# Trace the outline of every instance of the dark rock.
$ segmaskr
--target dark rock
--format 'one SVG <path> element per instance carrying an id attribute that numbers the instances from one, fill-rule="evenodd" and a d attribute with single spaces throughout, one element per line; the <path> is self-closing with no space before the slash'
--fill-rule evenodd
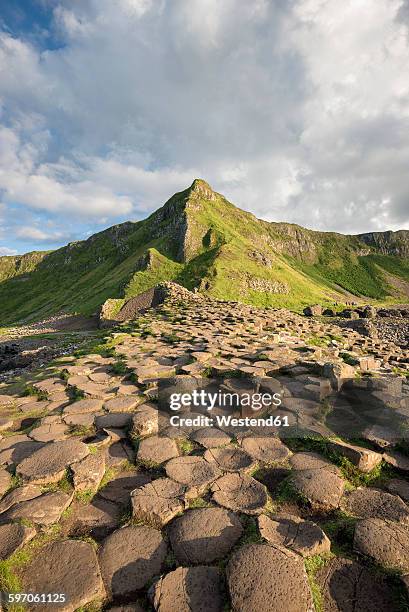
<path id="1" fill-rule="evenodd" d="M 321 589 L 323 600 L 323 608 L 329 612 L 387 612 L 395 609 L 395 604 L 391 591 L 386 582 L 385 578 L 369 571 L 369 569 L 351 560 L 342 558 L 334 558 L 316 573 L 315 579 Z"/>
<path id="2" fill-rule="evenodd" d="M 16 523 L 8 523 L 0 526 L 0 560 L 4 560 L 22 547 L 36 535 L 36 531 L 33 527 L 29 527 Z"/>
<path id="3" fill-rule="evenodd" d="M 22 571 L 22 581 L 25 592 L 42 593 L 64 593 L 66 597 L 66 603 L 58 605 L 58 609 L 67 612 L 71 612 L 99 598 L 103 598 L 105 593 L 94 548 L 91 544 L 85 542 L 69 540 L 50 543 L 37 551 L 32 560 Z M 29 610 L 40 612 L 49 612 L 50 604 L 36 604 L 28 607 Z"/>
<path id="4" fill-rule="evenodd" d="M 104 542 L 99 552 L 99 561 L 103 578 L 107 591 L 114 597 L 128 597 L 136 594 L 141 589 L 156 575 L 160 573 L 162 565 L 166 556 L 167 548 L 160 531 L 147 526 L 129 526 L 118 530 L 111 534 Z"/>
<path id="5" fill-rule="evenodd" d="M 222 508 L 203 508 L 190 510 L 182 516 L 174 520 L 169 527 L 169 535 L 172 547 L 178 561 L 182 565 L 198 564 L 203 563 L 208 564 L 224 557 L 232 548 L 241 535 L 243 530 L 240 520 L 236 515 Z"/>
<path id="6" fill-rule="evenodd" d="M 213 483 L 211 488 L 213 495 L 213 500 L 217 503 L 231 510 L 248 514 L 260 514 L 263 510 L 268 500 L 265 486 L 253 478 L 244 474 L 232 473 L 223 476 Z"/>
<path id="7" fill-rule="evenodd" d="M 224 608 L 222 572 L 218 568 L 198 566 L 188 568 L 180 567 L 160 578 L 152 589 L 153 608 L 158 612 L 222 612 Z"/>
<path id="8" fill-rule="evenodd" d="M 258 520 L 260 533 L 263 538 L 273 545 L 284 546 L 305 557 L 329 552 L 331 543 L 329 539 L 319 526 L 312 522 L 304 520 L 292 515 L 280 514 L 270 518 L 265 515 L 261 515 Z"/>
<path id="9" fill-rule="evenodd" d="M 306 612 L 313 609 L 312 597 L 302 558 L 288 550 L 267 545 L 252 544 L 241 547 L 233 554 L 227 567 L 227 577 L 233 611 L 238 612 L 247 612 L 251 611 L 264 612 L 283 612 L 283 610 L 294 612 Z"/>
<path id="10" fill-rule="evenodd" d="M 394 570 L 399 569 L 409 573 L 409 528 L 406 526 L 402 526 L 397 523 L 390 523 L 377 518 L 370 518 L 358 521 L 355 529 L 354 542 L 354 550 L 373 559 L 378 563 L 383 566 Z"/>

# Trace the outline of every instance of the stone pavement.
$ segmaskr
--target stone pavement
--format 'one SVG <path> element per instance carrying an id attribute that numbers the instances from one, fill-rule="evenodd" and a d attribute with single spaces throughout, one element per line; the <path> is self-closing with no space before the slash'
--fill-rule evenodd
<path id="1" fill-rule="evenodd" d="M 297 612 L 322 611 L 391 612 L 408 606 L 409 542 L 409 447 L 399 437 L 409 413 L 409 389 L 404 351 L 395 345 L 378 342 L 355 331 L 283 310 L 259 310 L 251 306 L 213 301 L 178 288 L 160 307 L 110 333 L 106 354 L 94 353 L 64 359 L 47 375 L 33 374 L 29 396 L 13 394 L 8 386 L 0 388 L 0 589 L 18 586 L 23 591 L 67 594 L 57 609 L 90 611 L 107 610 L 185 612 Z M 179 389 L 193 389 L 198 381 L 215 380 L 222 389 L 243 393 L 254 382 L 258 389 L 281 393 L 282 405 L 270 409 L 273 416 L 288 417 L 289 427 L 261 427 L 257 425 L 171 427 L 167 411 L 158 403 L 158 384 L 165 379 Z M 52 610 L 52 605 L 27 605 L 32 610 Z"/>

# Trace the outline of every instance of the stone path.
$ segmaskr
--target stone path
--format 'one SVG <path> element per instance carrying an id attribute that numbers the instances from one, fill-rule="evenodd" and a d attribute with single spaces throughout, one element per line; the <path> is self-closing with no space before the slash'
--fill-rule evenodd
<path id="1" fill-rule="evenodd" d="M 389 427 L 391 410 L 400 432 L 409 413 L 409 381 L 393 372 L 408 370 L 403 351 L 359 332 L 283 310 L 260 310 L 246 305 L 212 301 L 179 289 L 162 306 L 107 334 L 106 351 L 64 357 L 34 373 L 25 390 L 8 384 L 0 387 L 0 560 L 8 563 L 2 590 L 19 581 L 23 590 L 65 593 L 67 599 L 58 609 L 69 611 L 177 612 L 286 612 L 341 611 L 346 612 L 398 612 L 397 600 L 408 604 L 409 546 L 409 450 Z M 245 409 L 238 416 L 251 419 L 238 425 L 202 422 L 207 411 L 191 408 L 192 423 L 173 428 L 161 395 L 165 385 L 185 393 L 203 384 L 240 394 L 251 391 L 282 393 L 282 405 L 267 410 L 263 415 L 289 419 L 290 427 L 259 425 Z M 217 403 L 211 416 L 225 417 L 228 411 Z M 51 606 L 39 605 L 28 610 L 51 610 Z M 346 427 L 355 435 L 341 437 Z"/>

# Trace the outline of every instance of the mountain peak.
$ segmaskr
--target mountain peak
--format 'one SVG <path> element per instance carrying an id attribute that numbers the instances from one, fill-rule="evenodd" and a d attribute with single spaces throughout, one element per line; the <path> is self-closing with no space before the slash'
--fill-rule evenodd
<path id="1" fill-rule="evenodd" d="M 194 194 L 199 196 L 208 200 L 214 200 L 216 197 L 216 195 L 209 184 L 203 179 L 196 178 L 193 181 L 189 189 L 190 194 Z"/>

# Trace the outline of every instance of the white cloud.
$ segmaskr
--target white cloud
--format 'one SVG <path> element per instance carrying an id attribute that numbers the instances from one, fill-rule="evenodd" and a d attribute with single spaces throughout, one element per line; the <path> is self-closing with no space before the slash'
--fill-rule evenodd
<path id="1" fill-rule="evenodd" d="M 33 226 L 21 226 L 23 227 L 18 227 L 15 233 L 17 238 L 29 240 L 35 242 L 43 243 L 48 242 L 55 243 L 62 239 L 66 238 L 66 236 L 63 232 L 59 231 L 53 232 L 47 232 L 37 227 Z"/>
<path id="2" fill-rule="evenodd" d="M 19 129 L 0 128 L 0 188 L 3 192 L 3 199 L 5 203 L 17 202 L 31 208 L 50 212 L 87 217 L 97 217 L 102 214 L 112 216 L 130 214 L 132 210 L 132 203 L 129 197 L 114 193 L 110 188 L 88 180 L 86 171 L 80 167 L 74 168 L 75 173 L 72 179 L 66 175 L 61 178 L 61 164 L 39 164 L 38 161 L 41 157 L 41 146 L 45 141 L 37 134 L 30 134 L 32 142 L 22 141 Z"/>
<path id="3" fill-rule="evenodd" d="M 409 142 L 408 15 L 403 0 L 291 0 L 273 3 L 266 0 L 155 0 L 82 0 L 78 2 L 59 0 L 54 9 L 54 25 L 62 46 L 42 52 L 29 43 L 4 33 L 0 36 L 0 178 L 1 200 L 9 205 L 16 203 L 59 220 L 71 216 L 79 221 L 135 217 L 159 207 L 172 193 L 187 186 L 195 176 L 201 176 L 236 203 L 270 220 L 287 220 L 318 228 L 353 232 L 409 226 Z"/>
<path id="4" fill-rule="evenodd" d="M 8 248 L 9 247 L 0 246 L 0 256 L 12 256 L 17 254 L 17 250 Z"/>

